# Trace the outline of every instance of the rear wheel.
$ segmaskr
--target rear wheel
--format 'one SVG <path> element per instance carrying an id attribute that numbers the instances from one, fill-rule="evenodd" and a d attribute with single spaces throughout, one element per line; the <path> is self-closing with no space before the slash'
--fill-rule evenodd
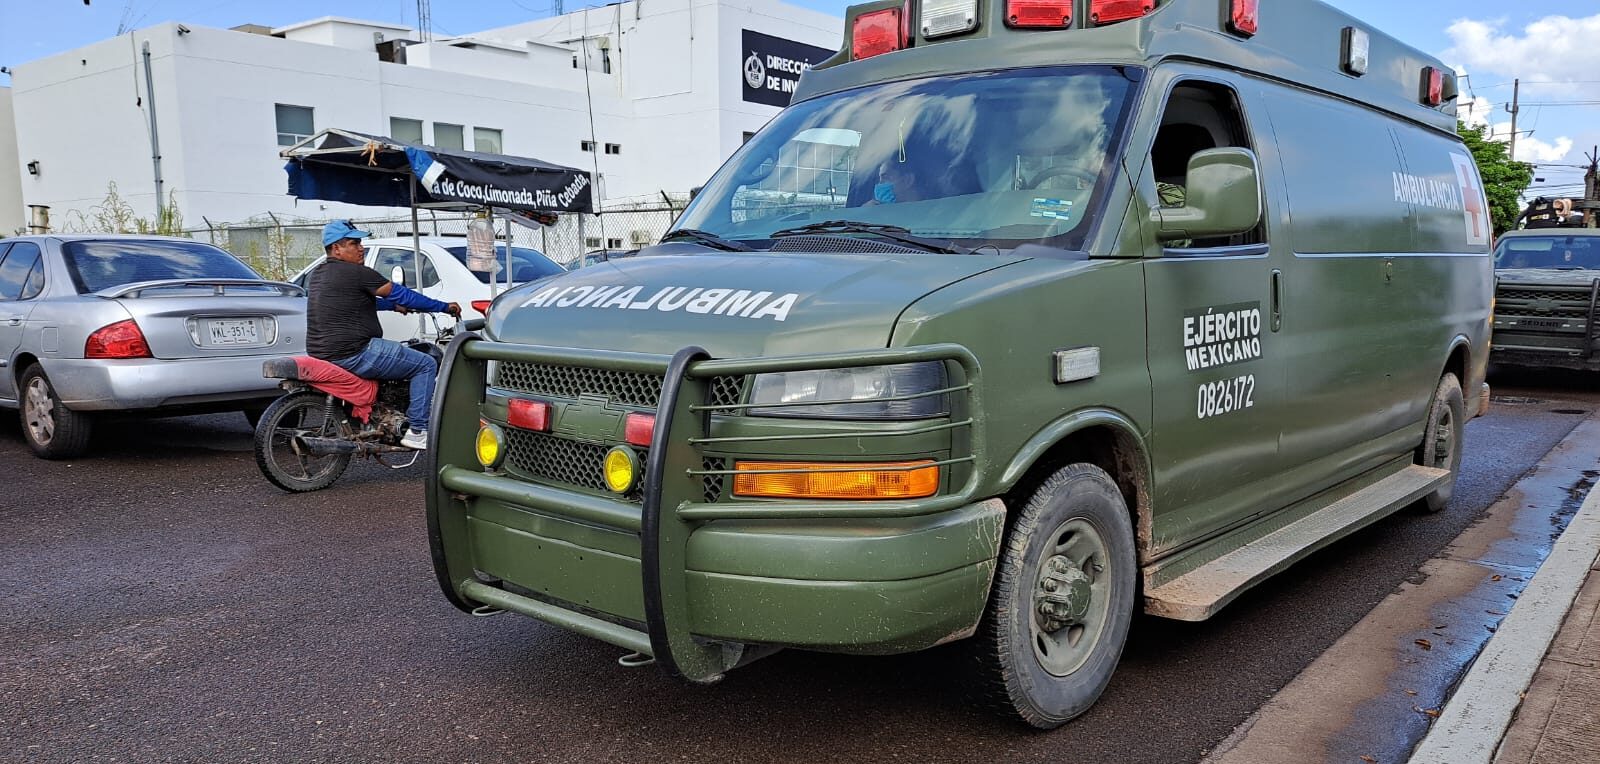
<path id="1" fill-rule="evenodd" d="M 340 477 L 350 462 L 351 454 L 315 455 L 308 453 L 298 439 L 305 436 L 335 438 L 348 436 L 349 430 L 342 406 L 325 394 L 312 391 L 302 391 L 283 396 L 269 406 L 261 416 L 255 430 L 254 449 L 258 467 L 266 478 L 281 489 L 292 492 L 306 492 L 326 488 Z"/>
<path id="2" fill-rule="evenodd" d="M 1118 662 L 1129 629 L 1135 593 L 1135 547 L 1126 503 L 1110 475 L 1094 465 L 1074 464 L 1059 470 L 1039 487 L 1014 520 L 1002 552 L 991 597 L 978 638 L 979 661 L 991 699 L 999 709 L 1039 728 L 1054 728 L 1086 711 L 1104 691 Z"/>
<path id="3" fill-rule="evenodd" d="M 1463 396 L 1459 381 L 1453 373 L 1446 373 L 1441 379 L 1430 403 L 1423 439 L 1415 454 L 1415 463 L 1424 466 L 1448 470 L 1450 474 L 1448 482 L 1423 498 L 1424 504 L 1428 512 L 1438 512 L 1446 506 L 1451 498 L 1461 465 L 1463 430 L 1465 418 Z"/>
<path id="4" fill-rule="evenodd" d="M 82 455 L 87 449 L 91 428 L 91 421 L 88 415 L 70 410 L 58 398 L 51 382 L 38 364 L 32 364 L 24 371 L 20 379 L 21 403 L 19 408 L 23 434 L 33 452 L 39 457 L 52 460 L 73 458 Z"/>

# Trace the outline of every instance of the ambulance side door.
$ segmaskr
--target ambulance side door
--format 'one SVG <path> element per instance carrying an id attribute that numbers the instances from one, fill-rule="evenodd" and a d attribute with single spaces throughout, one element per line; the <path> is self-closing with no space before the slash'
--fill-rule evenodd
<path id="1" fill-rule="evenodd" d="M 1154 495 L 1153 538 L 1157 553 L 1241 523 L 1272 508 L 1277 485 L 1279 422 L 1284 402 L 1281 338 L 1272 325 L 1272 291 L 1283 254 L 1271 244 L 1273 194 L 1267 193 L 1263 219 L 1253 232 L 1215 240 L 1152 242 L 1146 260 L 1149 371 L 1152 379 Z M 1197 151 L 1237 146 L 1254 150 L 1270 140 L 1270 130 L 1259 129 L 1247 119 L 1247 104 L 1234 85 L 1190 67 L 1162 67 L 1150 92 L 1161 98 L 1160 118 L 1144 169 L 1135 177 L 1139 195 L 1167 206 L 1183 205 L 1188 161 Z"/>

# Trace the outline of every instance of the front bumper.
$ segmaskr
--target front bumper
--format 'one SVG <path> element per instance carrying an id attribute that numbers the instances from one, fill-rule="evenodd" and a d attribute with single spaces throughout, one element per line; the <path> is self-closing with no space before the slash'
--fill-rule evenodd
<path id="1" fill-rule="evenodd" d="M 486 605 L 515 611 L 651 656 L 666 671 L 695 681 L 713 681 L 740 661 L 748 645 L 789 646 L 853 653 L 894 653 L 924 648 L 972 633 L 983 611 L 1000 545 L 1005 511 L 1000 501 L 976 496 L 983 469 L 981 423 L 967 413 L 938 428 L 966 431 L 946 463 L 965 471 L 943 494 L 916 500 L 842 501 L 707 500 L 704 480 L 718 473 L 705 466 L 709 451 L 743 439 L 711 436 L 710 412 L 742 406 L 708 404 L 708 381 L 723 375 L 938 360 L 960 363 L 965 378 L 956 412 L 980 411 L 977 361 L 963 347 L 938 346 L 780 359 L 708 360 L 700 350 L 688 347 L 668 360 L 658 356 L 511 345 L 461 335 L 453 342 L 441 371 L 442 393 L 435 397 L 433 422 L 462 424 L 433 427 L 429 459 L 428 519 L 435 569 L 446 597 L 465 611 Z M 473 455 L 474 427 L 484 405 L 490 360 L 581 365 L 664 375 L 641 501 L 595 496 L 481 471 Z"/>
<path id="2" fill-rule="evenodd" d="M 149 409 L 269 399 L 281 394 L 275 380 L 264 378 L 260 370 L 264 356 L 242 356 L 222 359 L 43 359 L 42 364 L 59 399 L 70 409 L 80 411 Z"/>

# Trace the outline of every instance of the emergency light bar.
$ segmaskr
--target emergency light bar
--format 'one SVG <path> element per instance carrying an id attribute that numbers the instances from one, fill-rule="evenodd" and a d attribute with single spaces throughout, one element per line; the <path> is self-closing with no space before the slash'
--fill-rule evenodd
<path id="1" fill-rule="evenodd" d="M 1342 47 L 1343 51 L 1342 62 L 1342 67 L 1347 73 L 1357 76 L 1366 74 L 1369 66 L 1370 38 L 1366 31 L 1353 27 L 1346 27 L 1343 31 Z"/>
<path id="2" fill-rule="evenodd" d="M 1249 37 L 1254 36 L 1258 29 L 1258 14 L 1259 0 L 1232 0 L 1228 27 L 1229 31 L 1240 36 Z"/>
<path id="3" fill-rule="evenodd" d="M 1422 69 L 1422 101 L 1426 106 L 1435 107 L 1443 104 L 1444 82 L 1444 72 L 1436 67 L 1429 66 Z"/>

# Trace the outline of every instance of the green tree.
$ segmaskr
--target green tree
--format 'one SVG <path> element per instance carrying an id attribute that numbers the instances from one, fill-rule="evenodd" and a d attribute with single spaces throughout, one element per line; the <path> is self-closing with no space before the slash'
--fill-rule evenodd
<path id="1" fill-rule="evenodd" d="M 1486 135 L 1486 126 L 1469 127 L 1458 121 L 1457 129 L 1477 164 L 1483 181 L 1494 228 L 1497 235 L 1513 227 L 1522 207 L 1519 197 L 1528 188 L 1533 178 L 1532 166 L 1528 163 L 1513 161 L 1509 155 L 1507 143 L 1489 139 Z"/>

